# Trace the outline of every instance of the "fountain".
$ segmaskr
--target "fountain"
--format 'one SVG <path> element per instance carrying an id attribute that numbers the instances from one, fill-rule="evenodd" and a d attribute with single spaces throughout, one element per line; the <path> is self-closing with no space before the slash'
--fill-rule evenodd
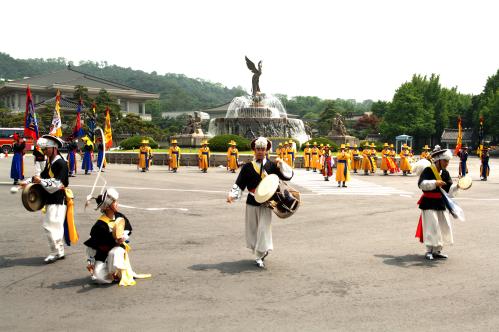
<path id="1" fill-rule="evenodd" d="M 296 139 L 300 144 L 305 142 L 310 138 L 306 133 L 303 121 L 298 119 L 289 119 L 285 109 L 280 100 L 274 96 L 261 93 L 259 87 L 259 77 L 261 74 L 261 60 L 258 65 L 258 69 L 246 56 L 246 62 L 249 69 L 254 73 L 252 83 L 252 95 L 237 97 L 233 99 L 228 108 L 225 118 L 219 118 L 211 119 L 209 125 L 209 135 L 233 134 L 245 137 L 251 139 L 261 136 L 269 137 L 290 138 Z"/>

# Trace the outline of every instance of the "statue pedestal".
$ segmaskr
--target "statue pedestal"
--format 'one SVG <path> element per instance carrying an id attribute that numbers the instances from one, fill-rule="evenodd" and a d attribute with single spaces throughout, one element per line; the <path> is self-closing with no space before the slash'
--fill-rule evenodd
<path id="1" fill-rule="evenodd" d="M 344 144 L 349 143 L 351 147 L 352 146 L 355 144 L 359 144 L 359 139 L 353 136 L 347 135 L 333 135 L 329 136 L 328 134 L 327 138 L 329 139 L 339 146 L 342 144 Z"/>
<path id="2" fill-rule="evenodd" d="M 182 134 L 170 137 L 170 140 L 175 139 L 177 140 L 177 145 L 181 147 L 200 147 L 203 140 L 212 138 L 212 136 L 210 135 L 205 134 L 201 133 L 199 134 L 196 133 L 192 134 Z"/>

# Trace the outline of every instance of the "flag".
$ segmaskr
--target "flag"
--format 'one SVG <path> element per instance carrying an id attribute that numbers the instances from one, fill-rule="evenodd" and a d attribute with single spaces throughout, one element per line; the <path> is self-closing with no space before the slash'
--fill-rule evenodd
<path id="1" fill-rule="evenodd" d="M 480 116 L 480 123 L 478 135 L 479 145 L 477 149 L 477 154 L 480 158 L 481 156 L 481 151 L 482 153 L 484 135 L 483 134 L 483 125 L 484 121 L 483 116 Z"/>
<path id="2" fill-rule="evenodd" d="M 106 143 L 105 144 L 106 149 L 108 149 L 112 147 L 112 134 L 110 116 L 110 111 L 109 107 L 106 107 L 106 111 L 105 122 L 104 131 Z"/>
<path id="3" fill-rule="evenodd" d="M 56 102 L 54 112 L 54 114 L 49 134 L 58 137 L 62 137 L 62 127 L 60 113 L 60 92 L 58 89 L 56 97 Z"/>
<path id="4" fill-rule="evenodd" d="M 89 138 L 93 143 L 95 139 L 94 134 L 94 133 L 96 125 L 96 106 L 94 102 L 92 105 L 92 115 L 90 115 L 88 122 L 88 129 L 89 127 L 88 134 Z"/>
<path id="5" fill-rule="evenodd" d="M 26 106 L 24 124 L 24 137 L 30 137 L 37 141 L 39 135 L 36 115 L 31 93 L 30 89 L 28 84 L 26 92 Z"/>
<path id="6" fill-rule="evenodd" d="M 83 104 L 83 102 L 81 98 L 80 99 L 76 112 L 77 112 L 76 117 L 76 121 L 74 129 L 73 128 L 72 138 L 75 139 L 84 135 L 84 132 L 81 126 L 81 112 Z"/>
<path id="7" fill-rule="evenodd" d="M 457 138 L 456 147 L 453 154 L 457 156 L 461 148 L 462 144 L 462 122 L 461 117 L 458 117 L 458 133 Z"/>

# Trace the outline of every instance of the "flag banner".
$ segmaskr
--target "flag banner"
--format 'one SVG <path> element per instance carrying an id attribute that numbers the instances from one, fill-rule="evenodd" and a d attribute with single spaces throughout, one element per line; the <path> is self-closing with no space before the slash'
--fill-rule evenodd
<path id="1" fill-rule="evenodd" d="M 457 156 L 461 148 L 462 144 L 462 122 L 461 117 L 458 117 L 458 132 L 456 144 L 456 147 L 453 154 Z"/>
<path id="2" fill-rule="evenodd" d="M 26 92 L 26 106 L 24 124 L 24 137 L 28 138 L 29 136 L 35 140 L 37 140 L 39 136 L 38 124 L 37 121 L 34 105 L 30 89 L 28 85 Z"/>
<path id="3" fill-rule="evenodd" d="M 74 139 L 81 137 L 84 135 L 84 132 L 81 126 L 81 111 L 83 107 L 83 102 L 81 98 L 80 100 L 77 108 L 76 121 L 75 126 L 73 130 L 72 137 Z"/>
<path id="4" fill-rule="evenodd" d="M 482 115 L 480 118 L 480 123 L 478 135 L 478 140 L 479 142 L 477 150 L 477 154 L 480 158 L 481 157 L 481 153 L 483 146 L 484 135 L 483 132 L 483 126 L 484 120 Z"/>
<path id="5" fill-rule="evenodd" d="M 106 141 L 106 149 L 108 149 L 112 147 L 112 133 L 110 115 L 110 111 L 109 107 L 106 107 L 106 111 L 105 124 L 104 132 Z"/>
<path id="6" fill-rule="evenodd" d="M 95 142 L 95 138 L 94 133 L 96 126 L 96 106 L 94 102 L 92 105 L 92 115 L 89 117 L 88 122 L 88 132 L 87 134 L 89 138 L 92 142 Z"/>
<path id="7" fill-rule="evenodd" d="M 54 112 L 54 114 L 51 126 L 50 133 L 48 134 L 58 137 L 62 137 L 62 126 L 60 112 L 60 92 L 58 89 L 56 97 L 56 102 Z"/>

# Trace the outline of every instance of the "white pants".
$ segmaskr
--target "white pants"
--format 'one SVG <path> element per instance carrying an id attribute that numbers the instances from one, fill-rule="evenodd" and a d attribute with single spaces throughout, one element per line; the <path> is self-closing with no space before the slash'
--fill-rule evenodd
<path id="1" fill-rule="evenodd" d="M 35 166 L 34 164 L 35 172 L 34 176 L 40 176 L 41 172 L 44 170 L 46 163 L 46 161 L 35 161 Z"/>
<path id="2" fill-rule="evenodd" d="M 126 262 L 125 257 L 125 249 L 119 246 L 118 246 L 111 249 L 105 262 L 100 261 L 96 261 L 94 267 L 94 272 L 92 278 L 96 283 L 111 283 L 114 279 L 110 276 L 121 270 L 129 268 L 129 263 Z M 133 271 L 131 275 L 136 275 Z"/>
<path id="3" fill-rule="evenodd" d="M 42 226 L 46 233 L 50 249 L 50 254 L 57 255 L 61 256 L 64 255 L 64 243 L 63 239 L 64 235 L 64 220 L 65 220 L 67 205 L 50 204 L 46 206 L 46 210 L 43 215 Z"/>
<path id="4" fill-rule="evenodd" d="M 249 249 L 253 250 L 258 258 L 264 255 L 266 251 L 273 250 L 271 222 L 272 212 L 269 208 L 262 206 L 254 206 L 246 204 L 245 222 L 246 236 L 246 242 Z"/>
<path id="5" fill-rule="evenodd" d="M 422 210 L 422 217 L 423 235 L 424 243 L 427 248 L 428 252 L 436 252 L 441 251 L 444 245 L 451 244 L 453 243 L 453 236 L 449 212 L 446 210 Z"/>

